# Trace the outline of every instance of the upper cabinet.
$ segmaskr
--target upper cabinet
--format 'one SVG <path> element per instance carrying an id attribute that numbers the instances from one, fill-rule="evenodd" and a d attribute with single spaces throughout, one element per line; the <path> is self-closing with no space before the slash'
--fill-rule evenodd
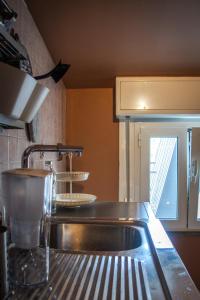
<path id="1" fill-rule="evenodd" d="M 139 77 L 116 77 L 116 113 L 117 117 L 122 118 L 129 116 L 136 120 L 147 119 L 169 119 L 200 118 L 200 77 L 146 77 L 143 76 Z"/>

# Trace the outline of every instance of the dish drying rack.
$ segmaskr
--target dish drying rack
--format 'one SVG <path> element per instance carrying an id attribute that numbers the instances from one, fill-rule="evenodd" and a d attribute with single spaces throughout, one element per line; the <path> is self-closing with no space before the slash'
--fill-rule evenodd
<path id="1" fill-rule="evenodd" d="M 78 182 L 85 181 L 87 180 L 89 176 L 89 172 L 75 171 L 73 171 L 72 165 L 73 153 L 72 153 L 67 154 L 67 155 L 69 159 L 69 171 L 56 173 L 56 182 L 69 182 L 70 190 L 70 192 L 68 193 L 61 194 L 57 194 L 56 201 L 57 204 L 61 206 L 68 206 L 72 207 L 79 206 L 83 204 L 88 204 L 95 201 L 96 200 L 96 196 L 89 194 L 77 193 L 73 193 L 73 182 Z"/>

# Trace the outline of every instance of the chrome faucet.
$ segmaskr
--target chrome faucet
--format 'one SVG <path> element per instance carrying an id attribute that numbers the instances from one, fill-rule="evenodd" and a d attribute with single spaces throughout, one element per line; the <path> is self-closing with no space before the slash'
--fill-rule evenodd
<path id="1" fill-rule="evenodd" d="M 79 146 L 73 146 L 60 144 L 54 145 L 35 144 L 28 147 L 27 147 L 23 153 L 21 162 L 22 168 L 29 168 L 29 158 L 31 153 L 35 152 L 39 152 L 43 153 L 48 152 L 57 152 L 59 155 L 59 159 L 57 160 L 61 160 L 63 154 L 67 154 L 71 153 L 79 156 L 82 155 L 83 149 L 83 147 Z"/>

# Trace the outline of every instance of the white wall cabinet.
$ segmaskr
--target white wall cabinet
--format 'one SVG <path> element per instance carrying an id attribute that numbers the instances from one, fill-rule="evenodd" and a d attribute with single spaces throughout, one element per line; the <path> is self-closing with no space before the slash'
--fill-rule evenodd
<path id="1" fill-rule="evenodd" d="M 116 77 L 116 113 L 117 117 L 122 118 L 129 116 L 136 120 L 147 119 L 182 119 L 189 118 L 193 119 L 200 118 L 200 77 L 146 77 L 143 76 L 139 77 Z"/>

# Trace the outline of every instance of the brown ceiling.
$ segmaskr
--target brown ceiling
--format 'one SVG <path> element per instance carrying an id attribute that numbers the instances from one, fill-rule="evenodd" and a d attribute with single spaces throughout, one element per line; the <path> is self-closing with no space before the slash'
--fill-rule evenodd
<path id="1" fill-rule="evenodd" d="M 63 63 L 68 63 L 72 65 L 64 77 L 65 85 L 70 88 L 91 87 L 112 87 L 115 76 L 120 75 L 200 75 L 200 0 L 56 0 L 26 0 L 30 10 L 49 49 L 55 62 L 62 58 Z"/>

